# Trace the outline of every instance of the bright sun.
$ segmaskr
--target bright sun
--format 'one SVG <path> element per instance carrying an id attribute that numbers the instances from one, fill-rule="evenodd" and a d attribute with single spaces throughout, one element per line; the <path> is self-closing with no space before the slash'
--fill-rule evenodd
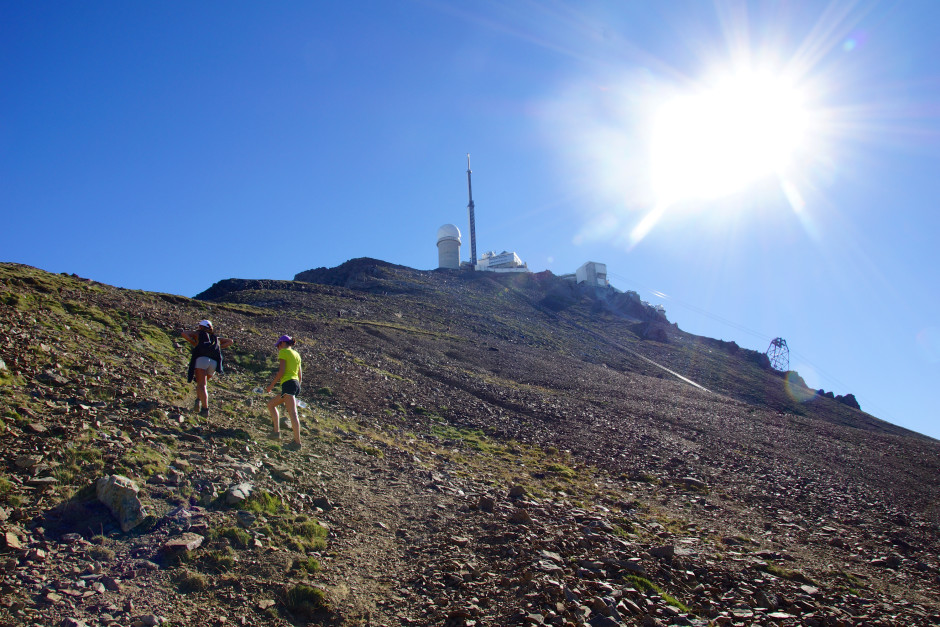
<path id="1" fill-rule="evenodd" d="M 763 177 L 775 174 L 783 178 L 792 158 L 800 148 L 806 133 L 807 117 L 802 94 L 792 83 L 782 78 L 759 73 L 742 73 L 717 82 L 709 88 L 677 96 L 663 104 L 656 113 L 652 129 L 651 157 L 653 188 L 660 205 L 669 205 L 683 200 L 711 199 L 734 193 Z"/>

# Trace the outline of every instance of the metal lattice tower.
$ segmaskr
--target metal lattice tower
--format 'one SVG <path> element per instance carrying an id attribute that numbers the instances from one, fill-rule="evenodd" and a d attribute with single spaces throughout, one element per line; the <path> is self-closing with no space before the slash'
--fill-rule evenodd
<path id="1" fill-rule="evenodd" d="M 469 201 L 468 205 L 470 232 L 471 253 L 470 262 L 471 268 L 475 268 L 477 261 L 475 230 L 475 226 L 474 203 L 472 197 L 471 175 L 470 162 L 470 156 L 468 152 L 467 157 L 468 167 L 467 171 L 468 185 L 468 191 Z"/>
<path id="2" fill-rule="evenodd" d="M 786 341 L 779 337 L 772 340 L 766 353 L 769 359 L 771 367 L 775 370 L 782 372 L 789 372 L 789 351 Z"/>

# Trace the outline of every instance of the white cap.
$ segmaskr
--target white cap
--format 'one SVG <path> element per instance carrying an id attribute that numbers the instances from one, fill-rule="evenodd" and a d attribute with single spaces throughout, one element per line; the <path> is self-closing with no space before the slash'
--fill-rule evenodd
<path id="1" fill-rule="evenodd" d="M 199 322 L 199 326 L 211 329 L 213 328 L 211 321 L 204 319 Z"/>

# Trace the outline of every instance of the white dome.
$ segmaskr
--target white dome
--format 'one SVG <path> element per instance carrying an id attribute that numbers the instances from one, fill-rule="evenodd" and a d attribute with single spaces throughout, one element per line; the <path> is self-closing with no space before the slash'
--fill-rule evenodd
<path id="1" fill-rule="evenodd" d="M 450 224 L 445 224 L 438 229 L 437 236 L 437 243 L 448 240 L 455 240 L 460 244 L 460 231 L 457 226 Z"/>

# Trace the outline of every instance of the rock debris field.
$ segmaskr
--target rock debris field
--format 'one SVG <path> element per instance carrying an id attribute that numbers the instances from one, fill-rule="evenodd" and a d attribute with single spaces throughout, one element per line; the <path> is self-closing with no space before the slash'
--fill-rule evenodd
<path id="1" fill-rule="evenodd" d="M 583 288 L 546 273 L 516 276 L 416 270 L 358 258 L 336 268 L 304 271 L 293 281 L 223 280 L 195 298 L 128 290 L 14 264 L 0 264 L 0 625 L 340 625 L 365 626 L 644 625 L 904 626 L 940 624 L 940 444 L 810 390 L 769 369 L 759 355 L 729 342 L 688 335 L 632 295 Z M 301 450 L 293 452 L 271 437 L 262 388 L 276 371 L 275 338 L 294 334 L 304 365 Z M 234 344 L 225 354 L 225 373 L 211 379 L 209 418 L 194 412 L 195 390 L 185 379 L 189 348 L 179 334 L 207 316 Z"/>

